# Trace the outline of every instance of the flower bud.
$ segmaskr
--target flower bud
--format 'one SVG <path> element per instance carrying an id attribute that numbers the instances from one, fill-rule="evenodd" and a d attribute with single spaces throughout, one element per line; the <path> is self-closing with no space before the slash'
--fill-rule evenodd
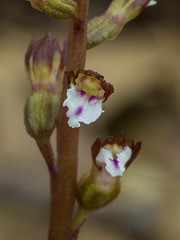
<path id="1" fill-rule="evenodd" d="M 26 69 L 28 73 L 30 82 L 31 83 L 32 91 L 33 92 L 44 90 L 55 93 L 59 93 L 61 89 L 61 82 L 59 81 L 61 72 L 61 54 L 59 46 L 57 39 L 53 39 L 51 34 L 49 32 L 42 40 L 38 40 L 34 37 L 31 42 L 28 49 L 25 57 L 25 61 Z"/>
<path id="2" fill-rule="evenodd" d="M 71 18 L 77 17 L 77 4 L 75 1 L 71 0 L 26 0 L 31 2 L 32 7 L 38 10 L 43 12 L 52 17 L 60 19 Z"/>
<path id="3" fill-rule="evenodd" d="M 58 94 L 50 94 L 46 91 L 43 91 L 39 92 L 34 92 L 28 99 L 25 106 L 25 124 L 27 131 L 30 135 L 31 136 L 37 140 L 40 139 L 44 139 L 49 138 L 56 124 L 58 114 L 59 110 L 59 104 L 60 100 Z"/>
<path id="4" fill-rule="evenodd" d="M 89 49 L 98 45 L 104 41 L 105 39 L 111 40 L 117 37 L 117 36 L 121 31 L 126 23 L 138 16 L 143 10 L 146 6 L 152 6 L 156 4 L 156 1 L 152 0 L 113 0 L 104 14 L 89 21 L 88 25 L 87 34 L 87 39 L 88 43 L 87 45 L 87 49 Z"/>
<path id="5" fill-rule="evenodd" d="M 55 126 L 59 110 L 61 86 L 60 75 L 62 74 L 61 63 L 61 54 L 57 40 L 52 38 L 51 34 L 47 34 L 42 40 L 37 40 L 35 37 L 31 42 L 25 57 L 26 68 L 28 73 L 31 85 L 31 94 L 26 103 L 25 108 L 25 122 L 26 128 L 28 133 L 38 141 L 39 139 L 44 138 L 49 138 Z"/>
<path id="6" fill-rule="evenodd" d="M 88 174 L 84 175 L 80 181 L 78 186 L 77 195 L 78 201 L 81 207 L 89 211 L 95 210 L 101 208 L 105 206 L 114 200 L 118 195 L 120 191 L 120 183 L 119 178 L 112 178 L 103 168 L 99 169 L 94 166 L 90 174 Z"/>
<path id="7" fill-rule="evenodd" d="M 102 105 L 107 99 L 114 91 L 113 86 L 105 81 L 101 75 L 97 73 L 90 70 L 79 70 L 75 76 L 72 71 L 66 72 L 70 83 L 70 87 L 67 91 L 67 98 L 62 105 L 68 107 L 67 116 L 69 118 L 68 123 L 71 128 L 80 127 L 80 122 L 85 122 L 83 123 L 89 124 L 97 120 L 103 111 Z"/>
<path id="8" fill-rule="evenodd" d="M 78 187 L 78 193 L 77 195 L 80 206 L 85 209 L 90 210 L 94 210 L 102 207 L 106 205 L 115 199 L 118 195 L 121 187 L 120 182 L 120 178 L 123 174 L 127 168 L 137 155 L 141 147 L 141 143 L 139 142 L 135 144 L 132 140 L 126 140 L 125 136 L 122 133 L 116 136 L 110 137 L 104 140 L 98 139 L 96 140 L 92 147 L 93 166 L 90 174 L 85 174 L 80 181 Z"/>

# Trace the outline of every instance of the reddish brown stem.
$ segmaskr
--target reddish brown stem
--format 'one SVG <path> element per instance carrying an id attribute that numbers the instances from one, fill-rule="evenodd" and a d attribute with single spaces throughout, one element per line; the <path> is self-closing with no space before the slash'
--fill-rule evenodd
<path id="1" fill-rule="evenodd" d="M 62 106 L 62 104 L 66 97 L 66 92 L 69 86 L 65 75 L 64 79 L 58 123 L 57 126 L 57 150 L 58 154 L 57 161 L 57 168 L 51 171 L 50 170 L 51 186 L 51 204 L 50 223 L 49 240 L 71 240 L 71 235 L 72 217 L 74 205 L 76 189 L 77 167 L 78 143 L 78 134 L 79 132 L 77 128 L 74 129 L 69 127 L 67 123 L 68 119 L 67 120 L 66 113 L 67 109 Z M 89 0 L 77 0 L 78 6 L 79 14 L 78 18 L 70 21 L 68 45 L 68 56 L 67 69 L 76 72 L 80 68 L 84 68 L 85 60 L 86 49 L 87 33 L 87 20 Z"/>
<path id="2" fill-rule="evenodd" d="M 53 150 L 51 145 L 50 140 L 49 138 L 37 138 L 36 141 L 39 148 L 46 162 L 47 166 L 50 172 L 56 165 L 56 159 L 55 159 Z"/>

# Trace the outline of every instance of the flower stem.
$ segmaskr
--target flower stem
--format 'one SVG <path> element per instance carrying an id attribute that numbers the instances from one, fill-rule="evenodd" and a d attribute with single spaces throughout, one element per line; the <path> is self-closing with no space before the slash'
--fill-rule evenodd
<path id="1" fill-rule="evenodd" d="M 55 158 L 53 150 L 51 145 L 50 140 L 50 139 L 45 137 L 43 138 L 37 138 L 36 141 L 39 148 L 46 162 L 47 166 L 49 170 L 50 171 L 51 171 L 55 168 L 57 163 Z"/>
<path id="2" fill-rule="evenodd" d="M 72 218 L 75 198 L 76 190 L 77 166 L 78 144 L 78 134 L 79 132 L 77 128 L 73 129 L 68 126 L 67 121 L 66 113 L 67 109 L 62 106 L 62 104 L 66 97 L 66 92 L 69 87 L 69 83 L 64 75 L 63 87 L 61 99 L 61 103 L 59 116 L 57 126 L 57 171 L 50 171 L 51 187 L 51 200 L 49 240 L 71 240 L 71 232 Z M 67 69 L 76 72 L 80 68 L 84 68 L 86 51 L 87 33 L 87 20 L 88 12 L 89 0 L 76 0 L 78 7 L 78 11 L 79 13 L 78 18 L 70 20 L 68 47 Z"/>
<path id="3" fill-rule="evenodd" d="M 80 205 L 78 209 L 78 210 L 73 220 L 72 227 L 72 236 L 71 240 L 76 240 L 78 236 L 79 231 L 81 227 L 87 219 L 90 213 L 91 213 L 90 209 L 89 211 L 85 209 L 83 209 Z"/>

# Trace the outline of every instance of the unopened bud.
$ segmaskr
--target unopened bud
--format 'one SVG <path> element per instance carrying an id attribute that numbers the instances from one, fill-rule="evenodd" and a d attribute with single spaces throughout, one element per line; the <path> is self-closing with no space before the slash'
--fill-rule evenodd
<path id="1" fill-rule="evenodd" d="M 101 208 L 105 206 L 114 200 L 118 195 L 120 191 L 120 183 L 119 178 L 112 178 L 103 168 L 99 169 L 94 166 L 90 174 L 85 174 L 80 181 L 79 185 L 78 186 L 77 196 L 79 203 L 81 207 L 90 211 L 95 210 Z"/>
<path id="2" fill-rule="evenodd" d="M 87 49 L 89 49 L 98 45 L 107 39 L 110 40 L 114 39 L 121 31 L 126 23 L 138 16 L 143 10 L 146 6 L 150 6 L 154 5 L 157 1 L 147 0 L 113 0 L 104 14 L 89 21 L 88 25 L 87 34 Z"/>
<path id="3" fill-rule="evenodd" d="M 59 110 L 61 87 L 62 84 L 60 80 L 60 75 L 62 74 L 61 63 L 61 54 L 58 42 L 57 40 L 52 38 L 51 34 L 47 34 L 42 40 L 38 40 L 35 38 L 32 40 L 26 54 L 25 61 L 26 67 L 31 85 L 31 93 L 26 103 L 25 108 L 25 122 L 26 128 L 29 134 L 37 140 L 50 137 L 51 134 L 55 126 Z"/>
<path id="4" fill-rule="evenodd" d="M 61 69 L 61 52 L 59 47 L 58 40 L 52 37 L 53 36 L 49 33 L 41 40 L 39 40 L 34 37 L 31 42 L 28 49 L 25 57 L 25 61 L 26 69 L 28 73 L 30 82 L 31 84 L 32 92 L 41 91 L 43 90 L 55 93 L 59 93 L 61 90 L 61 86 L 62 84 L 59 79 L 60 79 Z"/>
<path id="5" fill-rule="evenodd" d="M 71 18 L 77 17 L 77 4 L 75 1 L 71 0 L 26 0 L 31 2 L 32 7 L 42 12 L 43 12 L 52 17 L 60 19 Z"/>

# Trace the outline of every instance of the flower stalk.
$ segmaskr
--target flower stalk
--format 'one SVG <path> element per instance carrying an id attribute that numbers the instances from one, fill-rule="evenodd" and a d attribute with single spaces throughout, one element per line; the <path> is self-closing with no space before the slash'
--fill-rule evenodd
<path id="1" fill-rule="evenodd" d="M 51 187 L 51 206 L 50 221 L 49 240 L 71 240 L 71 233 L 72 217 L 75 198 L 76 192 L 77 164 L 78 146 L 78 129 L 73 129 L 68 126 L 67 122 L 68 120 L 66 114 L 67 109 L 60 104 L 60 108 L 57 126 L 57 150 L 58 154 L 57 159 L 57 171 L 50 171 Z M 70 20 L 68 43 L 67 69 L 72 71 L 77 72 L 79 68 L 83 69 L 85 64 L 86 47 L 87 35 L 87 21 L 89 0 L 77 0 L 78 10 L 78 17 Z M 61 96 L 61 103 L 65 100 L 66 96 L 66 92 L 69 87 L 69 83 L 65 74 L 63 82 L 63 88 Z"/>
<path id="2" fill-rule="evenodd" d="M 72 236 L 71 240 L 76 240 L 78 236 L 80 229 L 87 219 L 89 215 L 92 212 L 89 210 L 85 209 L 80 206 L 79 207 L 73 221 L 72 226 Z"/>

